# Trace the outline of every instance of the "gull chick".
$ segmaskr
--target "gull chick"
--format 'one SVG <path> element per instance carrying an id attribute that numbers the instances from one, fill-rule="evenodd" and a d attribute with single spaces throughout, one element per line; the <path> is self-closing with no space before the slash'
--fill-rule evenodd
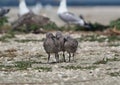
<path id="1" fill-rule="evenodd" d="M 64 36 L 63 36 L 61 31 L 57 31 L 56 34 L 56 38 L 58 42 L 59 47 L 58 45 L 59 52 L 60 51 L 64 52 L 63 53 L 63 58 L 64 62 L 66 62 L 65 57 L 65 51 L 64 46 L 65 40 Z"/>
<path id="2" fill-rule="evenodd" d="M 55 57 L 57 62 L 59 62 L 59 57 L 58 52 L 59 52 L 58 48 L 58 44 L 55 37 L 52 33 L 48 32 L 47 34 L 46 32 L 46 39 L 44 41 L 43 46 L 45 50 L 48 55 L 48 64 L 50 59 L 50 54 L 53 53 L 55 53 Z"/>
<path id="3" fill-rule="evenodd" d="M 69 36 L 65 36 L 65 40 L 66 40 L 64 44 L 64 46 L 65 52 L 66 50 L 69 55 L 69 63 L 71 60 L 71 56 L 72 56 L 74 61 L 74 57 L 76 50 L 77 52 L 78 45 L 78 41 L 75 39 L 74 39 L 68 35 Z M 71 55 L 71 54 L 72 54 L 73 55 Z"/>

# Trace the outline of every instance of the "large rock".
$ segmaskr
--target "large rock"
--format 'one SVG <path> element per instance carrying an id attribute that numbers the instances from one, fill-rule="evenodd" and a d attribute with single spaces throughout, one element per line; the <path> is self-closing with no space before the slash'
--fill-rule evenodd
<path id="1" fill-rule="evenodd" d="M 39 15 L 39 16 L 32 13 L 28 13 L 20 17 L 12 24 L 13 28 L 14 29 L 18 29 L 22 26 L 26 26 L 27 27 L 25 28 L 29 30 L 30 26 L 34 26 L 38 28 L 40 28 L 48 24 L 52 23 L 54 22 L 50 21 L 51 20 L 47 17 L 46 17 Z"/>

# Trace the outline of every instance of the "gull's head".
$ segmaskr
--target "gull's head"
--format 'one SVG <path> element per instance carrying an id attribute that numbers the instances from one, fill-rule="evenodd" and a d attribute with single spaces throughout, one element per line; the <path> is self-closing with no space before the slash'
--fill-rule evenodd
<path id="1" fill-rule="evenodd" d="M 56 36 L 57 39 L 64 37 L 63 36 L 61 31 L 57 31 L 55 36 Z"/>
<path id="2" fill-rule="evenodd" d="M 32 9 L 32 12 L 37 15 L 39 15 L 42 8 L 43 7 L 40 1 L 38 0 L 36 0 L 36 4 L 35 5 Z"/>
<path id="3" fill-rule="evenodd" d="M 22 4 L 26 4 L 25 0 L 17 0 L 19 1 L 19 5 Z"/>
<path id="4" fill-rule="evenodd" d="M 59 8 L 58 9 L 57 14 L 63 13 L 68 11 L 67 8 L 67 4 L 66 0 L 59 0 L 60 2 Z"/>
<path id="5" fill-rule="evenodd" d="M 52 33 L 48 32 L 47 34 L 46 32 L 46 38 L 55 38 L 55 37 Z"/>
<path id="6" fill-rule="evenodd" d="M 66 42 L 68 40 L 71 39 L 73 38 L 69 35 L 65 35 L 64 38 Z"/>
<path id="7" fill-rule="evenodd" d="M 27 6 L 25 0 L 19 0 L 19 15 L 21 16 L 25 14 L 30 12 L 30 11 Z"/>

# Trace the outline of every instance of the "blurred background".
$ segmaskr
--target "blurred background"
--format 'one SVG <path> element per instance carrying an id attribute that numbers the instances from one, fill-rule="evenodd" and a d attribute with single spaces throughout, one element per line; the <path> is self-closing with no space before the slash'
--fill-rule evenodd
<path id="1" fill-rule="evenodd" d="M 118 19 L 120 16 L 120 0 L 67 0 L 67 2 L 68 10 L 73 13 L 79 16 L 80 15 L 82 15 L 85 19 L 85 20 L 89 22 L 96 23 L 96 22 L 104 25 L 109 25 L 110 21 Z M 53 21 L 59 26 L 63 26 L 65 23 L 58 18 L 57 14 L 57 10 L 60 2 L 58 1 L 60 0 L 38 0 L 41 2 L 42 6 L 42 8 L 40 12 L 40 15 L 43 15 L 48 17 Z M 12 22 L 16 20 L 17 19 L 18 9 L 19 0 L 0 0 L 0 6 L 3 7 L 5 6 L 10 7 L 11 10 L 10 13 L 8 13 L 10 23 L 11 22 Z M 36 2 L 36 0 L 26 0 L 26 3 L 29 8 L 31 8 L 35 6 Z"/>
<path id="2" fill-rule="evenodd" d="M 67 0 L 67 4 L 70 6 L 119 6 L 120 4 L 120 0 Z M 18 0 L 0 0 L 0 6 L 17 6 L 18 4 Z M 49 4 L 55 6 L 56 6 L 60 3 L 56 1 L 58 0 L 40 0 L 43 5 L 45 5 Z M 26 0 L 27 4 L 30 5 L 34 5 L 35 4 L 35 0 Z"/>

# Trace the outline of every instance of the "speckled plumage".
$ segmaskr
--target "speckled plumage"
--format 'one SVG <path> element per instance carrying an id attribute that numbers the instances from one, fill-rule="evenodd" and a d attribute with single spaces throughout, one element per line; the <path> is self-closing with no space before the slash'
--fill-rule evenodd
<path id="1" fill-rule="evenodd" d="M 66 40 L 64 44 L 64 48 L 66 52 L 67 51 L 69 54 L 69 62 L 71 57 L 71 52 L 73 55 L 72 54 L 73 57 L 73 61 L 74 59 L 74 55 L 77 50 L 78 45 L 78 41 L 77 40 L 72 38 L 73 37 L 67 36 L 66 35 L 65 40 Z"/>
<path id="2" fill-rule="evenodd" d="M 58 46 L 59 51 L 62 51 L 63 53 L 64 63 L 66 61 L 65 58 L 65 54 L 64 53 L 65 51 L 64 46 L 65 40 L 64 36 L 63 36 L 61 31 L 57 31 L 56 33 L 56 37 L 59 47 Z"/>
<path id="3" fill-rule="evenodd" d="M 55 53 L 55 57 L 57 62 L 59 61 L 59 57 L 58 52 L 59 51 L 58 48 L 58 44 L 54 35 L 53 34 L 48 32 L 47 34 L 46 32 L 46 39 L 44 41 L 43 45 L 45 50 L 48 55 L 48 61 L 49 63 L 50 55 L 51 53 Z"/>

